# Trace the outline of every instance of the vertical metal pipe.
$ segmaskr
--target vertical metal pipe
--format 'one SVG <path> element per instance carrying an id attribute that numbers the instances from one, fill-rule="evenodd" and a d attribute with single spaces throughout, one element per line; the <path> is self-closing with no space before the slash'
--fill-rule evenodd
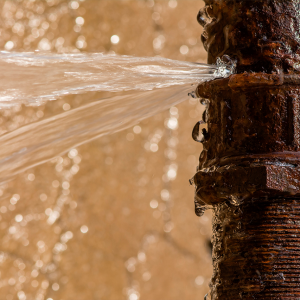
<path id="1" fill-rule="evenodd" d="M 203 131 L 203 150 L 200 156 L 198 171 L 194 177 L 196 189 L 195 197 L 196 211 L 200 214 L 203 205 L 210 205 L 214 208 L 213 231 L 213 265 L 214 271 L 211 283 L 210 299 L 300 299 L 300 93 L 300 0 L 205 0 L 206 6 L 198 13 L 198 21 L 204 28 L 202 40 L 208 53 L 208 63 L 215 63 L 217 58 L 227 54 L 237 65 L 237 73 L 226 79 L 218 79 L 198 86 L 196 93 L 208 103 L 206 114 L 207 130 Z"/>

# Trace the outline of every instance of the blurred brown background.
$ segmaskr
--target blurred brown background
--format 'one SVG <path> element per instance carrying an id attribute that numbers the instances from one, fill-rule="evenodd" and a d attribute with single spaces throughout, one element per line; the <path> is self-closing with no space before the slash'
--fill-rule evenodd
<path id="1" fill-rule="evenodd" d="M 208 291 L 208 285 L 212 270 L 210 248 L 211 224 L 209 211 L 201 219 L 194 215 L 193 195 L 194 189 L 187 180 L 194 175 L 201 146 L 192 140 L 191 133 L 194 124 L 200 119 L 203 109 L 196 99 L 191 99 L 175 107 L 122 132 L 93 141 L 47 163 L 29 170 L 1 186 L 0 213 L 0 300 L 93 300 L 158 300 L 189 300 L 202 299 Z M 100 52 L 142 56 L 153 56 L 158 55 L 172 59 L 205 62 L 206 55 L 200 41 L 201 28 L 196 21 L 197 12 L 203 5 L 202 0 L 122 0 L 87 0 L 83 1 L 51 0 L 38 1 L 30 0 L 0 0 L 0 49 L 14 51 L 91 52 Z M 67 96 L 40 107 L 23 107 L 0 111 L 0 130 L 2 134 L 63 109 L 71 109 L 88 97 L 99 97 L 99 92 L 86 95 Z M 60 212 L 55 217 L 53 212 Z"/>

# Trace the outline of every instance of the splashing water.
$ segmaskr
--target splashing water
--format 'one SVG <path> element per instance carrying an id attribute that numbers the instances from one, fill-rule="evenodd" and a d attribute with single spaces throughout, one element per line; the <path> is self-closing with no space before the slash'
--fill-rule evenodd
<path id="1" fill-rule="evenodd" d="M 137 90 L 143 91 L 183 84 L 197 82 L 204 80 L 209 80 L 219 77 L 223 77 L 229 74 L 230 70 L 220 63 L 219 66 L 215 65 L 200 64 L 181 61 L 176 61 L 158 57 L 150 58 L 110 55 L 105 55 L 101 53 L 93 54 L 67 54 L 61 55 L 57 54 L 15 53 L 1 51 L 0 54 L 0 67 L 2 71 L 1 84 L 5 89 L 0 91 L 0 107 L 10 106 L 16 104 L 25 103 L 23 104 L 39 105 L 48 100 L 54 100 L 63 95 L 81 93 L 89 91 L 104 91 L 115 92 Z"/>
<path id="2" fill-rule="evenodd" d="M 21 104 L 37 106 L 66 95 L 98 91 L 115 92 L 114 96 L 83 104 L 79 107 L 36 122 L 31 123 L 0 136 L 1 149 L 0 154 L 0 181 L 7 180 L 12 176 L 33 166 L 43 163 L 75 146 L 77 146 L 109 133 L 113 133 L 129 127 L 142 120 L 181 102 L 188 98 L 187 94 L 195 89 L 191 86 L 205 80 L 210 80 L 220 77 L 227 77 L 234 71 L 224 64 L 210 65 L 170 60 L 160 57 L 146 58 L 98 54 L 48 54 L 0 52 L 1 83 L 0 94 L 0 108 L 11 108 Z"/>

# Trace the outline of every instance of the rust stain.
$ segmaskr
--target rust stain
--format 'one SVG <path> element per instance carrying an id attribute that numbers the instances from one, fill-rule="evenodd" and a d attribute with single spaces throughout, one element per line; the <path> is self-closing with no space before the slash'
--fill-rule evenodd
<path id="1" fill-rule="evenodd" d="M 201 216 L 203 206 L 210 206 L 214 208 L 213 235 L 213 258 L 214 272 L 211 283 L 211 299 L 300 299 L 300 131 L 299 107 L 300 103 L 300 0 L 287 1 L 275 0 L 264 1 L 260 0 L 245 1 L 237 0 L 205 0 L 206 6 L 198 13 L 198 21 L 204 28 L 202 40 L 208 53 L 208 63 L 215 63 L 218 57 L 225 55 L 236 61 L 237 73 L 225 79 L 219 79 L 201 84 L 197 87 L 196 95 L 206 100 L 208 104 L 205 112 L 207 127 L 202 137 L 203 151 L 200 156 L 198 171 L 194 177 L 196 213 Z"/>

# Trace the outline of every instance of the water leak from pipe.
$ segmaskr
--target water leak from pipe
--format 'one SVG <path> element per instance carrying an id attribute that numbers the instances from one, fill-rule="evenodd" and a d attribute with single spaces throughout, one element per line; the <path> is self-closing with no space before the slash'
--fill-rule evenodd
<path id="1" fill-rule="evenodd" d="M 105 55 L 100 53 L 90 54 L 53 54 L 0 52 L 1 83 L 0 92 L 0 109 L 13 109 L 17 106 L 23 105 L 30 106 L 38 106 L 66 95 L 79 94 L 97 91 L 113 92 L 114 96 L 84 103 L 78 107 L 35 122 L 27 124 L 0 136 L 1 149 L 0 154 L 0 181 L 4 181 L 17 174 L 29 168 L 47 161 L 56 156 L 61 154 L 74 147 L 106 134 L 117 132 L 129 127 L 144 119 L 169 108 L 187 99 L 189 92 L 193 92 L 196 84 L 203 81 L 228 76 L 234 71 L 231 67 L 219 61 L 217 65 L 211 65 L 172 60 L 160 57 L 136 57 L 112 55 Z"/>

